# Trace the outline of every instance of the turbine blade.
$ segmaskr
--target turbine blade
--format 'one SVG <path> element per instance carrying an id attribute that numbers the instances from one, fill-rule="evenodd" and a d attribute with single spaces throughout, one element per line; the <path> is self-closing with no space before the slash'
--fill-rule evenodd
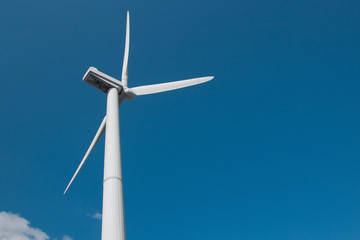
<path id="1" fill-rule="evenodd" d="M 83 165 L 87 159 L 92 150 L 104 132 L 106 124 L 106 116 L 105 116 L 94 138 L 92 142 L 85 155 L 77 169 L 71 180 L 65 190 L 63 194 L 65 194 L 69 188 L 75 178 Z"/>
<path id="2" fill-rule="evenodd" d="M 127 15 L 126 32 L 125 47 L 123 64 L 122 73 L 122 83 L 124 87 L 127 87 L 128 83 L 128 66 L 129 48 L 130 28 L 129 11 L 127 11 Z"/>
<path id="3" fill-rule="evenodd" d="M 149 85 L 131 88 L 130 91 L 136 95 L 144 95 L 157 93 L 162 92 L 169 91 L 182 88 L 191 86 L 203 83 L 211 80 L 215 77 L 211 76 L 210 76 L 208 77 L 194 78 L 192 79 L 177 81 L 165 83 Z"/>

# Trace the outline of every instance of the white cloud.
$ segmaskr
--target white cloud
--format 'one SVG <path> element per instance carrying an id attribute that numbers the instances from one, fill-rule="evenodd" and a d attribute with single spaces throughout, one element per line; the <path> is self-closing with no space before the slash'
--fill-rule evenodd
<path id="1" fill-rule="evenodd" d="M 62 240 L 73 240 L 73 238 L 67 235 L 65 235 Z"/>
<path id="2" fill-rule="evenodd" d="M 0 240 L 48 240 L 50 239 L 48 235 L 40 229 L 31 227 L 29 221 L 24 218 L 20 217 L 18 214 L 14 214 L 9 212 L 1 211 L 0 214 Z M 73 240 L 71 236 L 64 235 L 62 240 Z"/>
<path id="3" fill-rule="evenodd" d="M 95 215 L 91 215 L 92 218 L 100 220 L 102 219 L 102 214 L 98 213 L 93 214 Z M 1 239 L 0 238 L 0 240 L 1 240 Z"/>
<path id="4" fill-rule="evenodd" d="M 49 236 L 45 233 L 39 229 L 35 228 L 29 226 L 30 222 L 16 214 L 9 213 L 2 211 L 0 214 L 0 240 L 48 240 Z"/>

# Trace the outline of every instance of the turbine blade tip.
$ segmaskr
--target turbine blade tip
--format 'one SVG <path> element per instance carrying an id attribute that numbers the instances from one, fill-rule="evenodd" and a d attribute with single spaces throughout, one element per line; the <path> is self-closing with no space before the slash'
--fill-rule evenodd
<path id="1" fill-rule="evenodd" d="M 63 194 L 64 195 L 65 195 L 69 188 L 72 182 L 73 181 L 71 181 L 66 188 Z M 73 179 L 72 178 L 72 180 L 73 180 Z"/>
<path id="2" fill-rule="evenodd" d="M 203 77 L 199 79 L 199 83 L 204 83 L 210 81 L 215 77 L 213 76 L 209 76 L 207 77 Z"/>

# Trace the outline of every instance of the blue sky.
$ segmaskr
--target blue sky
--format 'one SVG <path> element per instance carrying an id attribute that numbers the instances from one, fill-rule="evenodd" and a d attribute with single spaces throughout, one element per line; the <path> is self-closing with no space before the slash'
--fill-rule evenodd
<path id="1" fill-rule="evenodd" d="M 203 85 L 160 94 L 138 97 L 122 104 L 120 111 L 127 239 L 249 239 L 253 240 L 268 239 L 310 239 L 347 240 L 360 238 L 360 115 L 359 98 L 360 28 L 360 1 L 175 1 L 20 1 L 2 1 L 0 9 L 0 69 L 1 79 L 0 106 L 2 113 L 0 119 L 0 151 L 1 155 L 0 182 L 0 211 L 3 215 L 26 219 L 31 227 L 38 228 L 52 239 L 101 239 L 101 221 L 91 216 L 101 212 L 104 139 L 100 141 L 66 195 L 61 195 L 90 143 L 105 113 L 106 95 L 81 81 L 88 67 L 93 66 L 114 77 L 120 78 L 124 48 L 126 10 L 130 10 L 130 30 L 129 87 L 211 75 L 215 76 L 214 80 Z"/>

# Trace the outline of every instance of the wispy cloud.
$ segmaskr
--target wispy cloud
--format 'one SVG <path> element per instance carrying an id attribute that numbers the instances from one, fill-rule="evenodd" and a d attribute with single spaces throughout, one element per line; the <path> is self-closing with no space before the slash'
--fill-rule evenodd
<path id="1" fill-rule="evenodd" d="M 95 219 L 101 220 L 102 218 L 102 214 L 100 213 L 96 213 L 92 215 L 90 215 L 90 216 Z"/>
<path id="2" fill-rule="evenodd" d="M 73 240 L 73 238 L 67 235 L 65 235 L 62 240 Z"/>
<path id="3" fill-rule="evenodd" d="M 18 214 L 14 214 L 9 212 L 1 211 L 0 214 L 0 240 L 48 240 L 50 239 L 48 235 L 40 229 L 30 226 L 30 222 L 24 218 L 20 217 Z M 63 240 L 73 240 L 71 236 L 64 235 Z"/>

